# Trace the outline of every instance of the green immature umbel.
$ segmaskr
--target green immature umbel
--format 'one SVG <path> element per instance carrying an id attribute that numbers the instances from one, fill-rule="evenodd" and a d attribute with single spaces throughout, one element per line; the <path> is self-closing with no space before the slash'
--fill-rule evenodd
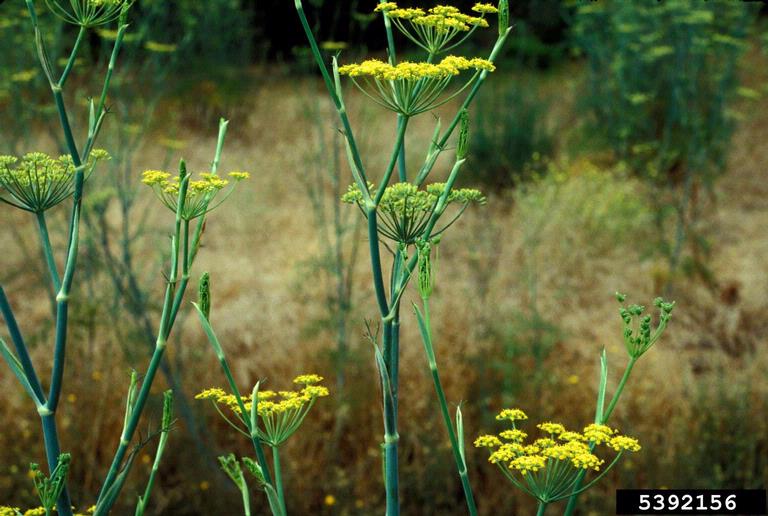
<path id="1" fill-rule="evenodd" d="M 40 152 L 25 153 L 21 158 L 4 155 L 0 156 L 0 201 L 20 209 L 34 213 L 42 213 L 71 197 L 75 187 L 74 180 L 76 168 L 70 155 L 55 158 Z M 106 151 L 98 149 L 91 152 L 84 168 L 84 178 L 88 178 L 96 166 L 97 162 L 110 159 L 109 155 Z"/>
<path id="2" fill-rule="evenodd" d="M 56 503 L 66 484 L 66 478 L 71 460 L 71 456 L 67 453 L 64 453 L 59 456 L 57 465 L 50 477 L 46 477 L 40 470 L 38 464 L 34 463 L 30 464 L 30 470 L 34 484 L 42 506 L 46 510 L 46 514 L 53 510 Z"/>
<path id="3" fill-rule="evenodd" d="M 659 309 L 659 320 L 656 328 L 652 328 L 652 317 L 648 315 L 643 316 L 646 307 L 635 304 L 620 308 L 619 312 L 624 324 L 623 334 L 625 345 L 630 357 L 637 359 L 650 349 L 660 338 L 671 318 L 671 314 L 675 304 L 674 302 L 666 302 L 660 297 L 654 300 L 653 305 Z M 622 303 L 627 296 L 617 293 L 617 300 Z"/>

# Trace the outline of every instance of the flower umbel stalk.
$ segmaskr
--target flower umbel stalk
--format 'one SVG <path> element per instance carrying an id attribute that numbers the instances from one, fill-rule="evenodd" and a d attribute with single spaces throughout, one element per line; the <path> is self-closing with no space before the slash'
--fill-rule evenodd
<path id="1" fill-rule="evenodd" d="M 429 296 L 422 295 L 422 311 L 414 304 L 413 306 L 417 319 L 424 347 L 438 400 L 441 413 L 448 435 L 464 493 L 468 511 L 470 515 L 477 515 L 477 510 L 468 475 L 466 463 L 463 453 L 463 443 L 459 442 L 450 416 L 446 399 L 440 378 L 432 341 L 429 302 Z"/>
<path id="2" fill-rule="evenodd" d="M 381 2 L 376 10 L 383 12 L 388 45 L 387 63 L 370 60 L 356 65 L 338 66 L 335 57 L 332 63 L 332 74 L 324 60 L 306 17 L 301 0 L 294 0 L 299 18 L 343 128 L 348 158 L 356 190 L 350 191 L 346 200 L 356 203 L 367 219 L 372 280 L 382 328 L 382 348 L 376 350 L 377 364 L 381 377 L 383 398 L 384 441 L 383 445 L 384 477 L 387 516 L 399 515 L 397 414 L 398 410 L 400 327 L 400 300 L 416 266 L 416 252 L 409 258 L 409 249 L 419 241 L 428 242 L 452 224 L 461 214 L 468 203 L 464 202 L 456 217 L 440 229 L 434 230 L 448 203 L 457 200 L 450 190 L 464 161 L 462 155 L 451 172 L 449 181 L 432 191 L 419 191 L 461 120 L 466 118 L 466 111 L 490 71 L 509 33 L 507 1 L 502 0 L 498 8 L 485 4 L 476 5 L 476 12 L 484 15 L 499 12 L 499 36 L 489 59 L 449 56 L 438 62 L 433 62 L 436 53 L 445 49 L 450 39 L 474 24 L 488 26 L 482 18 L 462 14 L 453 7 L 437 7 L 422 17 L 414 10 L 400 10 L 393 2 Z M 371 99 L 396 113 L 396 138 L 388 165 L 376 189 L 369 183 L 342 96 L 341 75 L 348 75 L 353 82 L 358 84 Z M 434 108 L 467 91 L 462 107 L 444 133 L 440 131 L 439 125 L 425 161 L 413 183 L 407 183 L 405 151 L 409 118 Z M 423 63 L 397 62 L 392 26 L 402 30 L 406 26 L 399 21 L 406 18 L 414 23 L 414 31 L 405 36 L 424 35 L 424 45 L 417 41 L 429 53 Z M 397 247 L 392 253 L 390 287 L 387 292 L 381 249 L 382 235 L 395 241 Z M 447 93 L 446 89 L 461 70 L 476 70 L 465 83 Z M 398 166 L 399 184 L 389 185 L 395 166 Z M 429 205 L 430 195 L 434 195 L 435 204 Z"/>

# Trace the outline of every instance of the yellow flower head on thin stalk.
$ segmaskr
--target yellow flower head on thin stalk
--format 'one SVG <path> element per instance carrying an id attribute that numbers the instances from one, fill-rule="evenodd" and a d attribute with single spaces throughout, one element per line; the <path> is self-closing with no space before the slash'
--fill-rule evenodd
<path id="1" fill-rule="evenodd" d="M 68 23 L 86 28 L 94 27 L 107 24 L 119 18 L 124 11 L 130 8 L 135 0 L 46 0 L 46 4 L 51 12 L 63 20 Z"/>
<path id="2" fill-rule="evenodd" d="M 32 152 L 19 158 L 12 156 L 0 156 L 0 201 L 30 212 L 41 213 L 55 206 L 71 196 L 74 190 L 75 167 L 70 156 L 66 155 L 55 158 L 40 152 Z M 84 166 L 84 180 L 89 177 L 97 162 L 111 159 L 105 150 L 93 150 Z"/>
<path id="3" fill-rule="evenodd" d="M 198 179 L 190 180 L 188 186 L 181 218 L 188 221 L 199 217 L 221 205 L 233 191 L 237 183 L 250 177 L 248 172 L 230 172 L 226 179 L 212 173 L 201 173 Z M 179 190 L 182 179 L 178 176 L 173 177 L 169 172 L 155 170 L 148 170 L 143 173 L 142 182 L 146 185 L 151 187 L 164 205 L 176 213 L 179 197 Z M 223 190 L 226 190 L 223 196 L 216 199 Z"/>
<path id="4" fill-rule="evenodd" d="M 409 39 L 432 55 L 448 51 L 464 42 L 477 28 L 486 28 L 490 25 L 484 17 L 489 14 L 496 14 L 498 10 L 495 6 L 485 3 L 478 3 L 472 8 L 473 14 L 464 14 L 457 8 L 452 6 L 438 5 L 427 10 L 419 8 L 401 8 L 394 2 L 379 3 L 374 12 L 381 12 Z"/>
<path id="5" fill-rule="evenodd" d="M 294 380 L 297 390 L 275 392 L 270 390 L 258 391 L 257 412 L 260 422 L 257 430 L 260 439 L 271 446 L 278 446 L 284 442 L 297 431 L 317 399 L 329 395 L 328 389 L 320 384 L 323 380 L 321 376 L 314 374 L 299 375 Z M 242 414 L 242 410 L 234 394 L 230 394 L 219 388 L 212 388 L 204 390 L 195 396 L 196 399 L 211 400 L 217 408 L 220 414 L 232 424 L 231 420 L 218 407 L 226 407 L 240 419 L 249 415 Z M 254 400 L 248 395 L 241 398 L 246 411 L 250 413 Z"/>
<path id="6" fill-rule="evenodd" d="M 503 430 L 497 435 L 482 435 L 475 440 L 475 446 L 489 449 L 489 462 L 497 465 L 508 479 L 517 486 L 532 494 L 539 500 L 549 503 L 569 497 L 574 490 L 579 475 L 586 470 L 600 472 L 605 460 L 600 452 L 607 449 L 617 452 L 611 464 L 590 482 L 595 482 L 611 468 L 625 452 L 636 452 L 640 450 L 640 444 L 636 439 L 621 435 L 616 430 L 604 425 L 590 424 L 580 432 L 568 431 L 562 424 L 548 421 L 535 425 L 546 435 L 526 443 L 527 434 L 516 427 L 516 422 L 527 420 L 526 414 L 521 409 L 504 409 L 495 418 L 500 421 L 508 421 L 513 428 Z"/>
<path id="7" fill-rule="evenodd" d="M 46 511 L 44 507 L 38 507 L 21 511 L 21 509 L 17 507 L 4 506 L 0 506 L 0 516 L 34 516 L 45 515 Z M 86 514 L 92 514 L 95 509 L 88 509 L 85 514 L 76 512 L 74 516 L 86 516 Z"/>
<path id="8" fill-rule="evenodd" d="M 492 72 L 496 68 L 491 61 L 480 58 L 471 58 L 449 55 L 437 63 L 404 61 L 394 65 L 374 59 L 339 67 L 339 74 L 348 76 L 361 91 L 375 102 L 390 110 L 409 116 L 413 116 L 433 109 L 449 101 L 474 82 L 481 72 Z M 471 78 L 450 94 L 442 95 L 455 77 L 465 71 L 473 71 Z"/>
<path id="9" fill-rule="evenodd" d="M 381 215 L 379 227 L 380 234 L 397 242 L 410 245 L 425 237 L 424 233 L 436 208 L 439 199 L 446 189 L 446 183 L 432 183 L 421 189 L 411 183 L 401 182 L 390 185 L 385 189 L 377 210 Z M 438 236 L 462 215 L 465 210 L 471 203 L 484 204 L 487 200 L 479 190 L 466 188 L 457 189 L 452 188 L 446 199 L 446 205 L 455 204 L 459 209 L 449 222 L 432 231 L 430 237 Z M 363 196 L 358 186 L 354 183 L 342 197 L 343 202 L 358 205 L 362 210 L 363 204 Z M 374 184 L 369 184 L 369 192 L 374 193 Z"/>

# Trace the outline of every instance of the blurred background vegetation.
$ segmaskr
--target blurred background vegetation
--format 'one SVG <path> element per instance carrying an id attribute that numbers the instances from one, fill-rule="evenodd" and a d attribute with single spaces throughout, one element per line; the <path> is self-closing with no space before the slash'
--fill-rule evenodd
<path id="1" fill-rule="evenodd" d="M 463 219 L 454 237 L 441 245 L 434 320 L 448 398 L 463 405 L 468 436 L 494 430 L 493 414 L 506 405 L 520 406 L 534 418 L 557 419 L 574 426 L 584 425 L 592 415 L 599 351 L 605 346 L 615 373 L 624 359 L 613 291 L 628 291 L 638 303 L 665 293 L 678 301 L 673 323 L 661 344 L 640 363 L 614 423 L 643 442 L 644 450 L 587 496 L 581 514 L 611 513 L 614 487 L 758 488 L 768 484 L 768 258 L 768 113 L 766 13 L 757 3 L 523 0 L 513 3 L 513 42 L 472 110 L 472 144 L 466 184 L 484 188 L 490 203 Z M 71 474 L 74 501 L 88 507 L 119 433 L 122 398 L 129 368 L 145 369 L 160 294 L 153 288 L 169 221 L 139 184 L 143 169 L 170 167 L 183 155 L 195 170 L 205 169 L 219 115 L 232 120 L 225 166 L 252 171 L 252 183 L 210 220 L 200 261 L 212 274 L 216 308 L 214 320 L 244 389 L 261 378 L 279 385 L 295 374 L 310 370 L 328 377 L 332 390 L 284 452 L 289 511 L 298 514 L 379 514 L 383 508 L 378 444 L 382 431 L 373 356 L 363 338 L 364 318 L 375 312 L 357 247 L 364 242 L 357 214 L 337 201 L 350 181 L 333 114 L 308 57 L 292 3 L 278 0 L 138 0 L 116 77 L 111 112 L 100 144 L 114 156 L 109 168 L 89 180 L 83 260 L 70 351 L 86 367 L 66 383 L 62 445 L 76 457 Z M 203 337 L 192 320 L 179 324 L 158 388 L 174 387 L 181 421 L 172 435 L 156 492 L 157 514 L 236 514 L 239 500 L 214 464 L 217 453 L 249 447 L 192 396 L 221 380 Z M 405 514 L 463 514 L 463 501 L 414 326 L 405 322 L 402 365 L 402 495 Z M 0 6 L 0 154 L 61 149 L 43 76 L 38 69 L 22 1 L 8 0 Z M 36 325 L 51 309 L 51 293 L 39 288 L 44 274 L 31 220 L 2 208 L 0 277 L 40 358 L 51 338 Z M 0 502 L 34 505 L 28 462 L 42 458 L 35 415 L 5 370 L 0 370 Z M 371 14 L 375 1 L 307 1 L 315 32 L 344 63 L 384 51 L 382 22 Z M 530 506 L 503 485 L 481 455 L 468 450 L 470 470 L 482 514 L 529 514 Z M 385 165 L 383 135 L 395 130 L 385 113 L 350 92 L 348 102 L 372 168 Z M 105 65 L 112 31 L 94 33 L 71 81 Z M 53 56 L 62 56 L 74 38 L 70 28 L 45 15 Z M 411 129 L 421 146 L 430 141 L 432 117 L 424 116 Z M 83 115 L 90 92 L 80 86 L 67 101 Z M 52 223 L 54 244 L 65 241 L 64 211 Z M 408 146 L 415 163 L 421 151 L 415 141 Z M 135 471 L 135 489 L 142 487 L 143 471 Z M 148 471 L 150 454 L 139 457 Z"/>

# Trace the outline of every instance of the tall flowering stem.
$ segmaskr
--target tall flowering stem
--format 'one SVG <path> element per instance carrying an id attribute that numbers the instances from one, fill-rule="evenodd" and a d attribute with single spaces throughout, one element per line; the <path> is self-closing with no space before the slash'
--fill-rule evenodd
<path id="1" fill-rule="evenodd" d="M 398 458 L 399 435 L 397 428 L 399 378 L 400 301 L 417 264 L 417 253 L 412 252 L 416 241 L 429 242 L 454 222 L 472 199 L 465 195 L 456 196 L 451 190 L 464 161 L 464 155 L 458 157 L 447 182 L 433 185 L 424 185 L 458 125 L 467 118 L 467 111 L 480 87 L 490 73 L 510 31 L 508 2 L 503 0 L 497 6 L 477 4 L 473 10 L 482 16 L 467 16 L 454 7 L 438 6 L 427 13 L 398 8 L 395 2 L 381 2 L 376 10 L 382 13 L 387 36 L 388 62 L 371 60 L 358 64 L 339 66 L 335 57 L 330 64 L 325 62 L 306 17 L 301 0 L 294 0 L 300 21 L 342 126 L 354 187 L 348 195 L 348 201 L 357 204 L 367 221 L 372 280 L 382 328 L 382 349 L 377 354 L 384 395 L 384 478 L 387 516 L 399 515 Z M 341 76 L 348 76 L 361 91 L 379 105 L 394 112 L 396 116 L 396 135 L 390 159 L 377 186 L 371 185 L 356 142 L 344 101 L 341 82 Z M 460 95 L 465 95 L 460 108 L 445 130 L 438 124 L 424 162 L 410 184 L 406 167 L 405 152 L 409 119 L 444 104 Z M 437 54 L 455 47 L 450 41 L 461 32 L 471 32 L 478 26 L 488 26 L 483 17 L 487 14 L 499 14 L 499 36 L 487 59 L 448 56 L 437 62 L 433 62 Z M 415 43 L 427 51 L 426 61 L 420 63 L 398 62 L 392 27 L 404 32 L 406 19 L 418 25 L 420 29 L 405 33 L 410 38 L 425 38 Z M 394 240 L 389 282 L 385 278 L 385 268 L 381 248 L 385 237 Z M 462 206 L 452 221 L 437 227 L 448 205 L 453 202 Z M 399 183 L 390 184 L 397 166 Z M 461 79 L 464 71 L 470 71 L 468 79 Z M 463 80 L 463 84 L 451 88 L 454 82 Z"/>
<path id="2" fill-rule="evenodd" d="M 17 358 L 3 342 L 2 353 L 14 373 L 35 402 L 41 421 L 49 472 L 57 469 L 61 450 L 56 422 L 56 414 L 62 389 L 66 351 L 70 295 L 76 272 L 83 190 L 93 146 L 106 113 L 104 102 L 108 93 L 113 69 L 127 28 L 127 12 L 129 4 L 120 1 L 112 8 L 109 20 L 102 18 L 102 23 L 118 19 L 118 27 L 109 67 L 102 86 L 102 101 L 97 108 L 91 101 L 87 143 L 81 149 L 77 145 L 64 99 L 63 91 L 77 57 L 88 25 L 75 18 L 67 20 L 79 26 L 78 35 L 63 70 L 58 77 L 48 57 L 38 19 L 34 0 L 24 0 L 31 20 L 38 58 L 51 90 L 69 155 L 63 170 L 72 170 L 71 175 L 62 175 L 60 166 L 58 179 L 66 177 L 67 181 L 55 182 L 54 175 L 36 176 L 36 183 L 21 184 L 9 167 L 10 161 L 4 156 L 3 185 L 8 186 L 10 180 L 19 190 L 10 189 L 12 199 L 4 198 L 7 203 L 35 214 L 45 261 L 49 272 L 52 288 L 55 293 L 55 324 L 52 371 L 48 393 L 44 392 L 6 295 L 0 286 L 0 307 L 16 351 Z M 71 196 L 73 200 L 63 272 L 59 274 L 49 236 L 44 211 Z M 56 501 L 59 514 L 69 516 L 73 513 L 68 492 L 64 484 Z M 47 190 L 40 190 L 44 184 Z M 24 200 L 32 201 L 25 205 Z M 34 194 L 28 198 L 25 194 Z"/>
<path id="3" fill-rule="evenodd" d="M 191 176 L 187 171 L 186 164 L 182 160 L 178 180 L 171 188 L 178 194 L 173 207 L 175 214 L 174 234 L 171 239 L 170 270 L 168 274 L 155 347 L 140 389 L 134 402 L 129 400 L 129 413 L 116 451 L 99 494 L 95 515 L 99 516 L 107 514 L 111 508 L 122 486 L 119 480 L 120 471 L 127 459 L 129 447 L 137 428 L 155 378 L 162 361 L 170 335 L 183 300 L 189 281 L 191 268 L 196 256 L 209 204 L 218 190 L 206 192 L 202 190 L 193 191 Z M 218 168 L 229 121 L 221 119 L 219 127 L 216 149 L 209 177 L 218 177 Z M 186 209 L 189 203 L 204 203 L 203 209 L 190 212 Z M 197 227 L 192 233 L 190 225 L 197 219 Z"/>

